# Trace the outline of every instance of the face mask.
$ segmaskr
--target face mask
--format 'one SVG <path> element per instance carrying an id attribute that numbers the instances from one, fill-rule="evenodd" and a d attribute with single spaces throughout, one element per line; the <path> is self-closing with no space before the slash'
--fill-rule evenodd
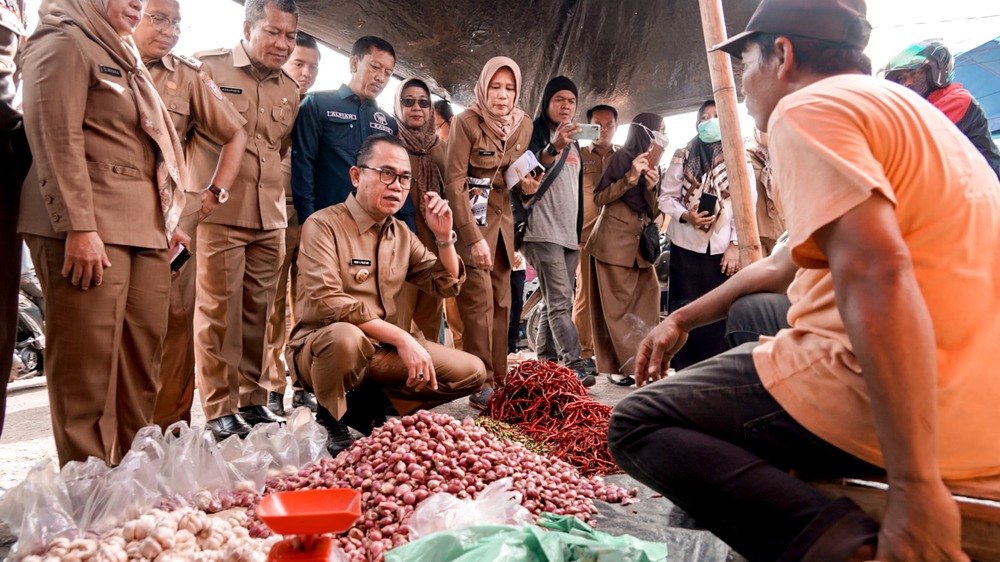
<path id="1" fill-rule="evenodd" d="M 718 118 L 713 118 L 698 124 L 698 132 L 700 140 L 705 143 L 713 143 L 721 141 L 721 132 Z"/>

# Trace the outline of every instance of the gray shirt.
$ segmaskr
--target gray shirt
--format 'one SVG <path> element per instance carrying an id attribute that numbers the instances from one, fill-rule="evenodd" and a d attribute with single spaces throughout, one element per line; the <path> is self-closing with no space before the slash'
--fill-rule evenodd
<path id="1" fill-rule="evenodd" d="M 557 244 L 568 249 L 577 250 L 579 246 L 577 227 L 579 200 L 581 160 L 580 152 L 576 144 L 571 144 L 566 148 L 570 151 L 562 168 L 552 184 L 535 205 L 529 220 L 525 238 L 525 242 L 545 242 Z"/>

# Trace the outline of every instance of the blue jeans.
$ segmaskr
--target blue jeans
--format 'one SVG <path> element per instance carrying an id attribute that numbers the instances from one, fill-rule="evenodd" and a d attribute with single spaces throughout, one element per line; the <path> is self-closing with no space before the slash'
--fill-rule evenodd
<path id="1" fill-rule="evenodd" d="M 725 326 L 725 339 L 730 349 L 749 342 L 758 342 L 761 335 L 773 336 L 782 329 L 790 327 L 787 320 L 787 314 L 790 307 L 790 301 L 786 294 L 776 293 L 754 293 L 742 297 L 733 302 L 728 313 Z"/>
<path id="2" fill-rule="evenodd" d="M 759 379 L 750 354 L 757 343 L 747 343 L 631 393 L 615 407 L 609 430 L 609 449 L 621 469 L 661 493 L 750 561 L 844 560 L 861 545 L 875 543 L 879 525 L 849 499 L 831 499 L 788 473 L 791 469 L 814 476 L 871 476 L 885 471 L 830 445 L 801 426 L 772 398 Z"/>

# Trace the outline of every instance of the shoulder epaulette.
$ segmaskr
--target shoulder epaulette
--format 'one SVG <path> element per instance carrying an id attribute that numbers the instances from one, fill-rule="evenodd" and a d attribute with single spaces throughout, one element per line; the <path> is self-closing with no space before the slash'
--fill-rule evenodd
<path id="1" fill-rule="evenodd" d="M 200 59 L 211 56 L 223 56 L 229 54 L 232 50 L 229 48 L 220 48 L 218 49 L 208 50 L 195 53 L 194 56 L 195 58 Z"/>
<path id="2" fill-rule="evenodd" d="M 175 53 L 171 53 L 176 60 L 181 62 L 191 67 L 197 71 L 201 71 L 204 65 L 201 61 L 193 57 L 181 54 Z"/>

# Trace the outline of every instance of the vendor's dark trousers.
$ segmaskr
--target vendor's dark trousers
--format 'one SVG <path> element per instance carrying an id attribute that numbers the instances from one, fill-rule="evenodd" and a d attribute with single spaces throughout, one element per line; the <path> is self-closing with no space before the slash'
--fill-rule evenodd
<path id="1" fill-rule="evenodd" d="M 673 376 L 633 392 L 615 407 L 609 430 L 609 449 L 620 468 L 665 496 L 750 561 L 843 561 L 861 545 L 875 543 L 879 525 L 850 500 L 829 498 L 787 472 L 792 469 L 815 475 L 868 476 L 885 472 L 838 449 L 816 437 L 789 416 L 761 384 L 750 354 L 755 345 L 751 342 L 700 363 Z"/>
<path id="2" fill-rule="evenodd" d="M 757 293 L 744 296 L 734 301 L 729 310 L 726 322 L 725 338 L 729 348 L 734 348 L 745 343 L 758 342 L 761 335 L 774 336 L 782 329 L 789 328 L 787 314 L 790 307 L 790 301 L 786 294 L 776 293 Z"/>

